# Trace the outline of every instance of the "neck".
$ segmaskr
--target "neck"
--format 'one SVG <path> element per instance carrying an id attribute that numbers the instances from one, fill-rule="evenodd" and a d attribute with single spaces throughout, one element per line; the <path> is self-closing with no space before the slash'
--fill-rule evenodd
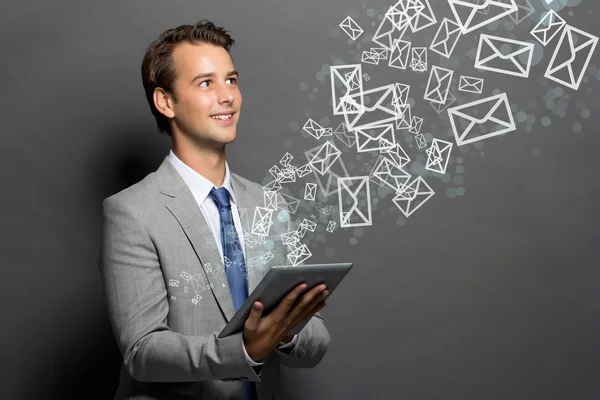
<path id="1" fill-rule="evenodd" d="M 224 182 L 225 176 L 225 169 L 226 153 L 224 144 L 215 148 L 204 147 L 195 145 L 177 140 L 173 136 L 173 153 L 184 163 L 196 172 L 212 182 L 217 187 L 221 187 Z"/>

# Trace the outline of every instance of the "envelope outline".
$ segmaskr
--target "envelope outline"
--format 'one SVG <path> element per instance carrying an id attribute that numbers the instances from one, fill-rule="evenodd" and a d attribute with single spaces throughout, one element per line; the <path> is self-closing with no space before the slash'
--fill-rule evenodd
<path id="1" fill-rule="evenodd" d="M 390 159 L 382 156 L 377 161 L 372 173 L 373 177 L 379 180 L 380 183 L 386 185 L 396 192 L 402 190 L 411 177 L 410 173 L 409 173 Z"/>
<path id="2" fill-rule="evenodd" d="M 553 10 L 551 10 L 544 14 L 537 25 L 533 29 L 531 33 L 541 44 L 545 46 L 549 44 L 553 39 L 566 25 L 566 21 L 560 17 L 560 15 Z M 555 29 L 549 37 L 548 32 L 553 28 Z"/>
<path id="3" fill-rule="evenodd" d="M 340 227 L 353 227 L 368 226 L 372 225 L 371 205 L 369 181 L 369 176 L 356 176 L 338 179 L 338 184 L 340 188 L 338 195 L 340 218 Z M 366 192 L 367 206 L 366 215 L 359 208 L 358 194 L 363 187 L 366 187 Z M 345 212 L 343 198 L 344 193 L 350 196 L 350 198 L 354 201 L 349 210 Z M 351 217 L 354 211 L 363 222 L 353 223 L 348 222 Z M 358 185 L 356 185 L 354 191 L 348 186 L 347 181 L 356 181 L 360 181 Z"/>
<path id="4" fill-rule="evenodd" d="M 485 34 L 481 34 L 476 57 L 475 68 L 496 72 L 513 76 L 527 78 L 529 77 L 533 55 L 534 47 L 533 43 L 498 37 Z M 501 68 L 491 67 L 484 64 L 497 58 L 511 61 L 513 65 L 517 67 L 520 72 L 509 71 Z M 523 47 L 507 55 L 503 55 L 499 49 L 493 44 L 493 40 L 510 44 L 522 46 Z M 494 54 L 484 59 L 481 59 L 481 54 L 484 42 L 493 49 Z M 519 63 L 517 56 L 528 51 L 528 58 L 525 67 Z"/>
<path id="5" fill-rule="evenodd" d="M 445 174 L 450 157 L 453 146 L 453 143 L 436 138 L 435 140 L 434 138 L 430 147 L 427 151 L 428 157 L 425 169 L 443 174 Z M 431 153 L 438 152 L 440 160 L 435 159 Z M 434 168 L 437 166 L 439 169 Z"/>
<path id="6" fill-rule="evenodd" d="M 464 0 L 447 0 L 455 17 L 456 22 L 461 26 L 462 33 L 465 34 L 471 32 L 514 12 L 518 9 L 514 0 L 506 0 L 510 2 L 510 5 L 509 5 L 498 0 L 487 0 L 480 4 L 474 4 Z M 478 12 L 493 6 L 495 6 L 503 10 L 498 14 L 472 25 L 474 17 L 476 16 Z M 471 8 L 471 12 L 466 20 L 467 21 L 462 21 L 457 9 L 458 6 L 469 8 Z M 486 15 L 490 14 L 488 10 L 485 14 Z"/>
<path id="7" fill-rule="evenodd" d="M 354 131 L 356 135 L 357 152 L 381 151 L 384 146 L 382 140 L 395 145 L 396 143 L 394 128 L 394 124 L 386 124 L 384 125 L 363 129 L 357 129 Z M 366 130 L 375 130 L 376 136 L 372 136 Z"/>
<path id="8" fill-rule="evenodd" d="M 427 142 L 424 135 L 422 134 L 420 134 L 415 136 L 415 140 L 419 149 L 421 149 L 427 146 Z"/>
<path id="9" fill-rule="evenodd" d="M 435 193 L 434 191 L 420 175 L 407 185 L 406 185 L 405 189 L 397 194 L 392 200 L 405 217 L 408 218 L 432 197 Z M 401 208 L 400 202 L 405 202 L 405 208 Z M 417 199 L 420 201 L 415 205 L 414 205 Z"/>
<path id="10" fill-rule="evenodd" d="M 359 36 L 363 33 L 363 29 L 348 15 L 339 25 L 342 30 L 353 40 L 357 40 Z"/>
<path id="11" fill-rule="evenodd" d="M 517 130 L 508 99 L 506 92 L 499 94 L 448 109 L 448 113 L 451 125 L 455 138 L 457 146 L 461 146 L 467 144 L 475 142 L 488 138 Z M 497 131 L 470 138 L 467 138 L 475 125 L 487 122 L 485 121 L 492 121 L 505 128 Z M 497 101 L 490 110 L 487 115 L 482 118 L 477 118 L 470 116 L 461 111 L 482 104 L 493 101 Z M 455 117 L 465 118 L 472 121 L 465 131 L 460 133 L 458 131 Z M 497 109 L 503 105 L 510 121 L 502 121 L 492 116 Z"/>
<path id="12" fill-rule="evenodd" d="M 548 79 L 552 80 L 575 90 L 578 90 L 598 43 L 598 37 L 566 24 L 558 43 L 544 75 Z M 585 62 L 576 80 L 571 63 L 577 59 L 578 52 L 591 45 Z M 567 39 L 572 54 L 569 60 L 557 66 L 553 65 L 556 61 L 557 56 L 564 44 Z M 569 74 L 570 82 L 565 81 L 553 75 L 553 74 L 566 67 Z M 574 48 L 573 32 L 589 39 L 578 46 Z"/>
<path id="13" fill-rule="evenodd" d="M 318 184 L 314 183 L 307 182 L 305 186 L 305 188 L 304 199 L 310 201 L 315 201 L 316 195 L 317 185 Z"/>
<path id="14" fill-rule="evenodd" d="M 362 81 L 362 68 L 361 64 L 351 64 L 347 65 L 331 66 L 330 69 L 332 96 L 333 115 L 345 115 L 349 113 L 354 113 L 346 108 L 345 97 L 354 92 L 355 92 L 353 99 L 354 103 L 361 105 L 363 104 L 363 99 L 362 94 L 363 90 Z M 340 96 L 336 96 L 336 82 L 340 82 L 345 89 L 345 93 Z M 350 79 L 347 79 L 345 75 L 343 76 L 341 72 L 344 69 L 350 70 Z M 352 81 L 353 85 L 350 84 Z M 359 111 L 354 111 L 355 113 Z"/>
<path id="15" fill-rule="evenodd" d="M 424 8 L 413 17 L 409 22 L 410 28 L 413 33 L 420 31 L 429 27 L 437 23 L 437 19 L 430 4 L 429 5 L 429 0 L 417 0 L 422 4 Z M 421 25 L 421 20 L 426 21 Z"/>
<path id="16" fill-rule="evenodd" d="M 445 103 L 441 104 L 430 102 L 430 104 L 438 114 L 439 114 L 449 107 L 452 104 L 456 101 L 456 97 L 449 90 L 448 95 L 448 96 Z"/>
<path id="17" fill-rule="evenodd" d="M 517 5 L 517 11 L 513 12 L 509 16 L 516 26 L 522 22 L 535 12 L 535 9 L 529 0 L 515 0 L 515 4 Z M 523 2 L 526 4 L 517 4 L 517 2 Z M 520 13 L 523 12 L 523 15 Z"/>
<path id="18" fill-rule="evenodd" d="M 450 88 L 453 75 L 453 71 L 437 66 L 432 66 L 427 85 L 424 98 L 426 100 L 434 103 L 445 104 Z M 429 87 L 433 85 L 433 89 Z M 431 82 L 438 82 L 432 84 Z"/>
<path id="19" fill-rule="evenodd" d="M 454 50 L 462 34 L 460 25 L 453 21 L 445 17 L 438 29 L 429 49 L 447 58 L 449 58 Z M 442 46 L 443 50 L 437 49 Z M 450 47 L 448 45 L 451 40 Z"/>
<path id="20" fill-rule="evenodd" d="M 361 93 L 362 97 L 376 93 L 381 92 L 382 94 L 377 100 L 373 106 L 369 107 L 355 103 L 356 105 L 360 107 L 360 112 L 355 115 L 344 114 L 345 121 L 346 125 L 349 130 L 364 129 L 385 124 L 395 121 L 397 118 L 395 107 L 392 106 L 388 107 L 381 104 L 390 96 L 392 98 L 391 103 L 393 103 L 396 98 L 396 94 L 394 90 L 394 84 L 390 84 L 365 91 Z M 388 116 L 376 121 L 366 122 L 360 120 L 362 118 L 375 111 L 380 111 Z M 350 100 L 347 100 L 354 102 L 354 95 L 351 95 L 346 97 Z"/>
<path id="21" fill-rule="evenodd" d="M 459 81 L 459 85 L 458 90 L 460 91 L 478 94 L 482 94 L 483 91 L 484 79 L 475 77 L 465 76 L 461 76 Z"/>
<path id="22" fill-rule="evenodd" d="M 388 61 L 388 66 L 395 68 L 402 69 L 406 69 L 408 65 L 408 59 L 410 55 L 411 51 L 411 42 L 404 41 L 400 39 L 394 39 L 392 47 Z"/>
<path id="23" fill-rule="evenodd" d="M 342 153 L 331 141 L 326 141 L 323 145 L 317 147 L 317 148 L 308 150 L 307 153 L 310 153 L 312 157 L 310 158 L 308 163 L 314 170 L 318 172 L 322 175 L 326 174 L 333 164 L 338 160 Z M 312 151 L 316 149 L 316 151 L 313 156 Z"/>

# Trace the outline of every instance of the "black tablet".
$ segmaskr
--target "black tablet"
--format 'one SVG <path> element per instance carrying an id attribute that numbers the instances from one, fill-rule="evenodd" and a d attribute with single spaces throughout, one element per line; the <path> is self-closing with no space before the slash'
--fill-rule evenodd
<path id="1" fill-rule="evenodd" d="M 322 283 L 326 284 L 330 296 L 352 267 L 353 263 L 335 263 L 331 264 L 312 264 L 293 266 L 289 265 L 272 267 L 228 323 L 219 334 L 217 338 L 223 338 L 239 332 L 243 331 L 245 322 L 250 314 L 253 303 L 258 300 L 264 305 L 263 317 L 273 310 L 286 295 L 299 284 L 306 283 L 306 287 L 303 293 Z M 289 334 L 294 336 L 309 322 L 306 320 L 297 325 Z"/>

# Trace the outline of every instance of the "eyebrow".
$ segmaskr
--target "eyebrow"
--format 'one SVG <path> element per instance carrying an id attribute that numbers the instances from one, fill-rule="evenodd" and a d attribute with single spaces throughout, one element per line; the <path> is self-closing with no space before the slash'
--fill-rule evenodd
<path id="1" fill-rule="evenodd" d="M 212 77 L 216 74 L 212 72 L 209 73 L 201 73 L 195 76 L 191 81 L 191 83 L 199 79 L 210 77 Z M 230 77 L 236 75 L 234 76 L 239 76 L 239 74 L 237 70 L 232 70 L 226 74 L 226 77 Z"/>

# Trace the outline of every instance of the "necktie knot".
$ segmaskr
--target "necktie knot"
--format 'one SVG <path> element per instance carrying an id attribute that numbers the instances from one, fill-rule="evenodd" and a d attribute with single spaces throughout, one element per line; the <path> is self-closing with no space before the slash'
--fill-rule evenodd
<path id="1" fill-rule="evenodd" d="M 225 187 L 214 189 L 216 188 L 212 188 L 209 194 L 220 210 L 230 207 L 230 195 L 228 191 Z"/>

